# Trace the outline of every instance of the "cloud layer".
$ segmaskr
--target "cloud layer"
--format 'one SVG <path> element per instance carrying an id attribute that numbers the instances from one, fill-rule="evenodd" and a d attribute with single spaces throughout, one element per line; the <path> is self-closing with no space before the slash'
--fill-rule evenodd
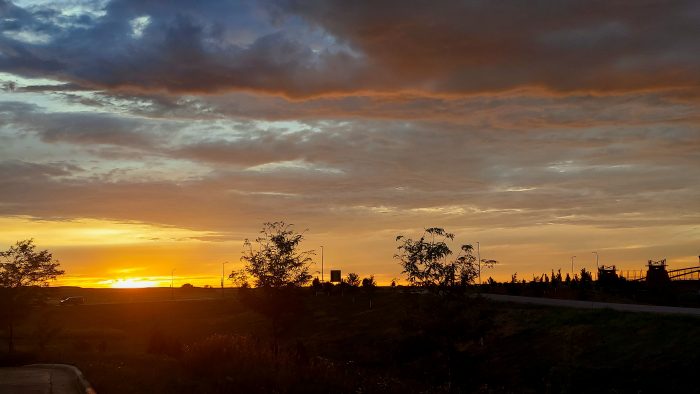
<path id="1" fill-rule="evenodd" d="M 293 97 L 415 91 L 437 94 L 463 94 L 506 91 L 526 87 L 558 92 L 614 92 L 663 90 L 698 97 L 700 58 L 700 6 L 694 1 L 619 3 L 577 1 L 524 3 L 516 1 L 498 2 L 478 1 L 445 3 L 438 6 L 420 1 L 352 4 L 344 1 L 193 2 L 146 2 L 131 0 L 113 0 L 96 13 L 85 11 L 66 15 L 57 7 L 36 5 L 22 8 L 3 0 L 0 46 L 0 69 L 27 76 L 47 76 L 86 87 L 148 92 L 211 93 L 242 90 L 275 93 Z"/>
<path id="2" fill-rule="evenodd" d="M 684 261 L 698 254 L 700 198 L 700 108 L 697 101 L 700 83 L 700 6 L 695 2 L 540 2 L 534 3 L 473 1 L 435 5 L 422 2 L 189 2 L 104 1 L 0 2 L 0 220 L 98 221 L 200 231 L 201 239 L 182 240 L 193 256 L 202 241 L 214 250 L 201 259 L 220 259 L 224 243 L 254 234 L 261 222 L 283 218 L 316 232 L 312 241 L 330 246 L 353 268 L 390 277 L 399 275 L 391 260 L 393 236 L 436 224 L 455 231 L 472 243 L 477 236 L 503 263 L 503 274 L 556 267 L 578 249 L 604 249 L 624 262 L 672 256 Z M 71 254 L 88 266 L 84 251 Z"/>

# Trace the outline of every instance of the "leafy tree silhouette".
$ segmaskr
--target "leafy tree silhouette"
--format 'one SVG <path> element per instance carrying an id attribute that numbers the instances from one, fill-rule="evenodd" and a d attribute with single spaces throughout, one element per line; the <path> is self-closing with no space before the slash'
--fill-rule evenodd
<path id="1" fill-rule="evenodd" d="M 313 291 L 314 295 L 317 295 L 319 291 L 320 291 L 322 290 L 322 286 L 320 281 L 318 277 L 315 277 L 312 281 L 311 287 Z"/>
<path id="2" fill-rule="evenodd" d="M 592 273 L 588 271 L 583 267 L 580 272 L 581 276 L 578 282 L 578 299 L 589 299 L 589 291 L 593 286 L 593 282 Z"/>
<path id="3" fill-rule="evenodd" d="M 255 239 L 258 249 L 253 251 L 252 242 L 246 239 L 244 245 L 245 249 L 241 258 L 246 264 L 245 270 L 255 279 L 255 286 L 266 288 L 299 287 L 307 283 L 312 279 L 309 273 L 309 266 L 312 261 L 311 257 L 315 251 L 298 251 L 299 246 L 304 238 L 303 234 L 295 231 L 292 224 L 288 224 L 283 221 L 264 223 L 263 228 L 260 232 L 260 236 Z"/>
<path id="4" fill-rule="evenodd" d="M 346 280 L 347 285 L 351 287 L 359 287 L 361 283 L 359 275 L 356 273 L 348 273 Z"/>
<path id="5" fill-rule="evenodd" d="M 423 235 L 417 240 L 398 235 L 395 240 L 401 244 L 396 248 L 400 251 L 394 256 L 399 262 L 403 269 L 402 273 L 406 274 L 409 284 L 441 293 L 448 292 L 458 288 L 473 284 L 479 273 L 479 263 L 473 254 L 474 248 L 469 244 L 461 245 L 459 255 L 453 259 L 449 259 L 453 253 L 446 241 L 454 241 L 454 234 L 447 232 L 442 228 L 433 227 L 425 229 Z M 497 262 L 494 260 L 481 260 L 488 268 Z"/>
<path id="6" fill-rule="evenodd" d="M 233 286 L 238 287 L 242 289 L 245 289 L 249 287 L 248 278 L 248 272 L 244 268 L 239 270 L 234 270 L 229 274 L 228 279 L 232 281 Z"/>
<path id="7" fill-rule="evenodd" d="M 277 353 L 279 339 L 282 334 L 294 324 L 294 317 L 303 312 L 303 303 L 300 299 L 299 288 L 310 281 L 309 268 L 314 254 L 314 250 L 304 251 L 299 250 L 300 245 L 304 238 L 303 234 L 295 231 L 292 224 L 288 224 L 282 221 L 264 223 L 259 235 L 254 241 L 257 247 L 253 249 L 253 243 L 246 238 L 244 245 L 244 250 L 241 259 L 246 264 L 244 270 L 254 278 L 254 284 L 262 291 L 254 293 L 244 292 L 241 301 L 269 319 L 271 324 L 273 347 Z"/>
<path id="8" fill-rule="evenodd" d="M 454 235 L 438 227 L 426 228 L 420 238 L 416 240 L 400 236 L 396 237 L 398 253 L 394 257 L 398 260 L 410 285 L 424 288 L 430 291 L 429 296 L 417 298 L 413 316 L 409 316 L 405 322 L 405 327 L 415 327 L 421 332 L 420 339 L 415 338 L 420 344 L 409 342 L 401 351 L 408 351 L 404 356 L 408 360 L 424 352 L 419 358 L 429 355 L 431 372 L 434 376 L 443 375 L 448 382 L 448 387 L 460 374 L 454 375 L 453 371 L 460 370 L 466 355 L 460 348 L 465 344 L 481 343 L 484 335 L 491 323 L 491 319 L 482 313 L 481 298 L 463 298 L 463 290 L 474 282 L 478 276 L 480 263 L 490 267 L 497 262 L 493 260 L 483 260 L 479 262 L 474 255 L 474 248 L 468 244 L 461 245 L 457 257 L 452 257 L 453 253 L 447 243 L 454 240 Z"/>
<path id="9" fill-rule="evenodd" d="M 581 271 L 581 276 L 580 281 L 583 287 L 584 286 L 589 286 L 591 285 L 593 281 L 592 277 L 592 273 L 588 271 L 584 268 L 582 268 Z"/>
<path id="10" fill-rule="evenodd" d="M 373 305 L 373 296 L 376 289 L 376 283 L 373 275 L 368 276 L 370 277 L 366 277 L 362 279 L 362 288 L 365 293 L 369 296 L 369 308 L 372 309 Z"/>
<path id="11" fill-rule="evenodd" d="M 27 240 L 19 241 L 4 252 L 0 252 L 0 319 L 7 327 L 8 350 L 10 354 L 14 353 L 14 328 L 17 320 L 24 316 L 41 300 L 42 294 L 39 288 L 48 286 L 50 280 L 54 280 L 65 272 L 59 269 L 60 265 L 47 250 L 37 251 L 32 239 Z"/>
<path id="12" fill-rule="evenodd" d="M 343 288 L 347 290 L 350 295 L 352 295 L 352 302 L 355 303 L 356 299 L 355 295 L 357 292 L 361 283 L 360 276 L 356 273 L 348 273 L 345 280 L 341 284 Z"/>

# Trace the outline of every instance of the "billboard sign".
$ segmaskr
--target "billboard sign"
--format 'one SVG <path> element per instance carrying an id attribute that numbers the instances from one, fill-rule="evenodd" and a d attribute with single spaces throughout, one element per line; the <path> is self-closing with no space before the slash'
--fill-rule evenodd
<path id="1" fill-rule="evenodd" d="M 331 270 L 330 273 L 330 277 L 331 277 L 330 281 L 333 283 L 337 283 L 341 282 L 341 270 Z"/>

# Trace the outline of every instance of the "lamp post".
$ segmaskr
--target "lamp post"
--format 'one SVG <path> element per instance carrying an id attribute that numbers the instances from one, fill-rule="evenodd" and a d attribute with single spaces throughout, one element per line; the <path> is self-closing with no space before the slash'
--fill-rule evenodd
<path id="1" fill-rule="evenodd" d="M 171 299 L 174 299 L 174 274 L 175 270 L 174 267 L 171 271 Z"/>
<path id="2" fill-rule="evenodd" d="M 597 251 L 593 251 L 592 253 L 596 255 L 596 267 L 598 270 L 599 266 L 599 255 Z"/>
<path id="3" fill-rule="evenodd" d="M 478 269 L 478 273 L 479 283 L 481 286 L 481 267 L 480 262 L 481 264 L 480 253 L 480 242 L 478 241 L 476 242 L 477 246 L 477 251 Z"/>
<path id="4" fill-rule="evenodd" d="M 222 298 L 224 298 L 224 279 L 225 273 L 224 269 L 225 265 L 229 263 L 230 262 L 226 261 L 222 263 L 222 269 L 221 284 L 221 288 Z"/>
<path id="5" fill-rule="evenodd" d="M 574 259 L 577 257 L 575 256 L 571 256 L 571 273 L 573 276 L 574 272 Z"/>
<path id="6" fill-rule="evenodd" d="M 321 266 L 322 264 L 321 271 L 321 282 L 324 282 L 324 246 L 322 245 L 320 247 L 321 249 L 322 259 Z"/>

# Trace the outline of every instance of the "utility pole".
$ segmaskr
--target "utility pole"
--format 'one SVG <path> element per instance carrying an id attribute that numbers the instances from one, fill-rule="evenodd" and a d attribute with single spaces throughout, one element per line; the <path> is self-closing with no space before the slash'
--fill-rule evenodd
<path id="1" fill-rule="evenodd" d="M 573 277 L 574 271 L 574 260 L 576 257 L 577 256 L 572 256 L 571 259 L 571 273 Z"/>
<path id="2" fill-rule="evenodd" d="M 477 250 L 478 268 L 478 273 L 479 283 L 481 286 L 481 270 L 480 247 L 480 243 L 481 242 L 477 241 Z"/>
<path id="3" fill-rule="evenodd" d="M 321 248 L 322 260 L 321 279 L 321 282 L 324 282 L 324 246 L 322 245 L 319 247 Z"/>

